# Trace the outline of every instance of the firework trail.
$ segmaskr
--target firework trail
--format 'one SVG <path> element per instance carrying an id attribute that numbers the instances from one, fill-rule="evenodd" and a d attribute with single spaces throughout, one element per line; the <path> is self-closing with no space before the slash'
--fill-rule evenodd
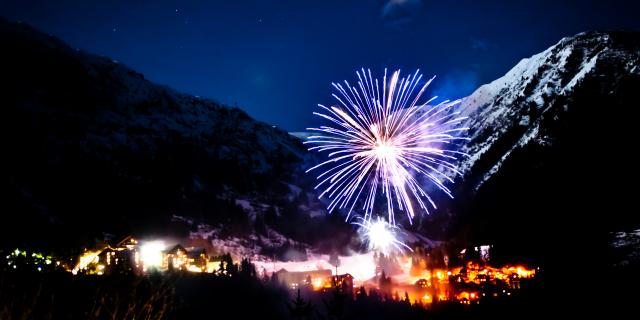
<path id="1" fill-rule="evenodd" d="M 434 78 L 422 83 L 422 75 L 417 71 L 412 75 L 400 78 L 400 70 L 394 72 L 388 80 L 386 69 L 381 83 L 371 75 L 371 71 L 363 69 L 357 73 L 358 81 L 355 87 L 346 82 L 332 84 L 339 94 L 332 94 L 339 104 L 329 107 L 318 105 L 323 111 L 313 113 L 329 121 L 330 125 L 307 129 L 314 132 L 304 143 L 312 146 L 308 149 L 321 152 L 328 151 L 328 159 L 306 171 L 325 169 L 318 177 L 319 182 L 316 187 L 323 189 L 320 198 L 326 195 L 330 200 L 329 213 L 338 208 L 347 210 L 347 221 L 360 197 L 364 195 L 364 202 L 361 209 L 364 213 L 364 220 L 370 222 L 375 201 L 378 191 L 385 196 L 389 223 L 395 225 L 395 208 L 406 212 L 410 223 L 415 215 L 412 199 L 428 213 L 427 203 L 434 208 L 437 207 L 416 177 L 425 177 L 435 186 L 452 198 L 451 192 L 444 184 L 444 179 L 453 182 L 445 173 L 449 171 L 460 174 L 453 163 L 462 153 L 452 150 L 455 141 L 465 139 L 458 135 L 469 128 L 460 127 L 465 119 L 452 109 L 459 101 L 445 101 L 434 106 L 429 105 L 436 97 L 420 102 L 425 90 Z"/>

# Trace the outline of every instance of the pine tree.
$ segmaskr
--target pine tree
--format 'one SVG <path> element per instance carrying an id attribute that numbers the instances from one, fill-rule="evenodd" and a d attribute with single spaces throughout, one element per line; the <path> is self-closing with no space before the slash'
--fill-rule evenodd
<path id="1" fill-rule="evenodd" d="M 403 303 L 407 305 L 407 306 L 411 306 L 411 301 L 410 299 L 407 291 L 405 291 L 405 293 Z"/>
<path id="2" fill-rule="evenodd" d="M 300 293 L 300 289 L 297 290 L 297 295 L 296 299 L 292 300 L 288 307 L 290 311 L 293 318 L 296 319 L 309 319 L 311 315 L 313 307 L 310 301 L 306 301 L 301 297 Z"/>
<path id="3" fill-rule="evenodd" d="M 378 279 L 379 283 L 379 287 L 381 292 L 386 295 L 390 294 L 391 286 L 391 278 L 386 276 L 384 269 Z"/>
<path id="4" fill-rule="evenodd" d="M 253 265 L 247 258 L 243 258 L 241 262 L 240 267 L 239 274 L 244 277 L 247 278 L 256 278 L 256 272 L 255 265 Z"/>
<path id="5" fill-rule="evenodd" d="M 223 254 L 224 269 L 225 273 L 230 276 L 235 276 L 238 272 L 238 265 L 233 263 L 233 259 L 229 253 L 228 253 L 224 255 Z"/>
<path id="6" fill-rule="evenodd" d="M 224 275 L 225 271 L 225 264 L 224 266 L 225 262 L 224 259 L 221 259 L 218 269 L 217 273 L 219 274 L 217 275 Z"/>
<path id="7" fill-rule="evenodd" d="M 365 289 L 364 286 L 360 286 L 356 294 L 356 300 L 359 301 L 365 301 L 367 298 L 367 294 Z"/>

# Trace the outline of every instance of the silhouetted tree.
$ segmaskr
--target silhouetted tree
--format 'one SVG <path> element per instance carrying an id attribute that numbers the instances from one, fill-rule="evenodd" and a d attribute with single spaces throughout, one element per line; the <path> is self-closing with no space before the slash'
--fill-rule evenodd
<path id="1" fill-rule="evenodd" d="M 256 272 L 255 265 L 250 262 L 247 258 L 243 258 L 241 262 L 240 267 L 239 274 L 244 277 L 249 278 L 256 278 Z"/>
<path id="2" fill-rule="evenodd" d="M 361 286 L 358 290 L 356 294 L 356 301 L 365 301 L 367 298 L 367 294 L 365 289 L 364 286 Z"/>
<path id="3" fill-rule="evenodd" d="M 403 302 L 407 305 L 409 306 L 411 305 L 411 301 L 410 299 L 407 291 L 405 291 L 404 298 Z"/>
<path id="4" fill-rule="evenodd" d="M 311 314 L 313 307 L 310 302 L 303 299 L 300 294 L 300 289 L 297 290 L 297 295 L 296 299 L 292 300 L 288 307 L 290 311 L 293 318 L 296 319 L 310 319 Z"/>
<path id="5" fill-rule="evenodd" d="M 224 266 L 225 262 L 224 259 L 221 259 L 219 266 L 217 271 L 218 275 L 223 275 L 225 270 L 225 264 Z"/>
<path id="6" fill-rule="evenodd" d="M 345 309 L 345 303 L 346 297 L 344 293 L 336 288 L 332 291 L 332 296 L 329 301 L 323 300 L 325 306 L 327 311 L 327 319 L 341 319 L 344 313 Z"/>
<path id="7" fill-rule="evenodd" d="M 233 259 L 229 253 L 223 255 L 221 264 L 224 263 L 224 271 L 227 275 L 232 276 L 236 275 L 238 272 L 238 265 L 233 263 Z"/>
<path id="8" fill-rule="evenodd" d="M 380 291 L 384 294 L 388 295 L 390 293 L 391 287 L 391 278 L 386 276 L 386 272 L 382 271 L 378 279 Z"/>

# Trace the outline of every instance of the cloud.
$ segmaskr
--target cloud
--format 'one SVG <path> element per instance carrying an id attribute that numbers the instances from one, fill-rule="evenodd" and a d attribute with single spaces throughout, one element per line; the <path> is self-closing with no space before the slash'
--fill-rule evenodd
<path id="1" fill-rule="evenodd" d="M 475 38 L 471 38 L 470 41 L 470 45 L 473 50 L 484 52 L 488 51 L 488 43 L 485 39 Z"/>
<path id="2" fill-rule="evenodd" d="M 454 70 L 441 77 L 435 78 L 434 87 L 431 95 L 439 96 L 438 97 L 437 101 L 441 101 L 446 99 L 451 100 L 462 98 L 469 95 L 479 87 L 479 77 L 476 71 L 470 70 Z"/>
<path id="3" fill-rule="evenodd" d="M 387 0 L 382 7 L 381 12 L 381 16 L 387 25 L 400 28 L 411 22 L 416 17 L 417 17 L 423 7 L 423 3 L 422 0 Z"/>

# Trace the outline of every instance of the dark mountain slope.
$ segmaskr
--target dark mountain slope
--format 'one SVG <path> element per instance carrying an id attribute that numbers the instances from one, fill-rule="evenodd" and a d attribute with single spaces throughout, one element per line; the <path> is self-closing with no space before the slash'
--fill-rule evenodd
<path id="1" fill-rule="evenodd" d="M 257 214 L 260 221 L 271 218 L 270 224 L 286 232 L 297 228 L 292 224 L 309 220 L 308 212 L 322 208 L 306 190 L 310 190 L 310 180 L 302 171 L 309 159 L 302 142 L 282 130 L 252 119 L 240 109 L 227 107 L 208 100 L 179 93 L 148 81 L 140 74 L 110 59 L 74 50 L 55 37 L 43 34 L 25 25 L 0 20 L 0 79 L 3 90 L 3 144 L 2 193 L 7 196 L 1 233 L 2 242 L 21 244 L 46 239 L 47 244 L 72 242 L 87 243 L 86 238 L 101 237 L 101 231 L 122 235 L 128 232 L 176 232 L 167 227 L 173 215 L 184 216 L 214 225 L 223 222 L 228 233 L 249 234 Z M 269 212 L 287 216 L 276 220 Z"/>

